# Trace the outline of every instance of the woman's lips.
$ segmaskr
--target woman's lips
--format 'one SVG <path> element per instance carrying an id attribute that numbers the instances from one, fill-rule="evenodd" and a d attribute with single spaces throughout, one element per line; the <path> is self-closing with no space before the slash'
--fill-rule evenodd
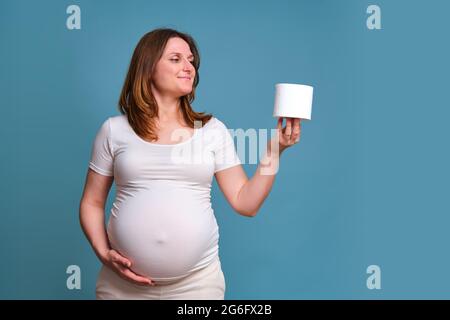
<path id="1" fill-rule="evenodd" d="M 187 80 L 191 80 L 191 78 L 189 77 L 178 77 L 181 79 Z"/>

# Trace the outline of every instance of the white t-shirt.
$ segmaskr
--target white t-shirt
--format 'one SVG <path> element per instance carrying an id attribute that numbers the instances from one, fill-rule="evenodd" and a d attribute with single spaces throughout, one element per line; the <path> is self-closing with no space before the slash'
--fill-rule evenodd
<path id="1" fill-rule="evenodd" d="M 97 134 L 93 145 L 89 167 L 101 175 L 114 176 L 116 187 L 116 197 L 111 209 L 107 230 L 111 246 L 133 262 L 132 270 L 139 274 L 158 280 L 175 280 L 209 264 L 218 254 L 218 227 L 210 201 L 211 184 L 214 173 L 242 163 L 236 153 L 232 136 L 224 124 L 214 116 L 202 128 L 195 128 L 193 136 L 184 131 L 190 137 L 186 141 L 176 144 L 158 144 L 147 142 L 136 134 L 130 125 L 125 114 L 108 118 L 103 124 Z"/>

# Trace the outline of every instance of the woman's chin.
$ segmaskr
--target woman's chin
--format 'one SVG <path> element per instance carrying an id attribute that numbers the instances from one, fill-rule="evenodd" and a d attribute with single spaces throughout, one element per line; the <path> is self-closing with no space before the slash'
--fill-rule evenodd
<path id="1" fill-rule="evenodd" d="M 193 90 L 186 90 L 182 91 L 179 95 L 179 97 L 181 97 L 189 95 L 192 91 Z"/>

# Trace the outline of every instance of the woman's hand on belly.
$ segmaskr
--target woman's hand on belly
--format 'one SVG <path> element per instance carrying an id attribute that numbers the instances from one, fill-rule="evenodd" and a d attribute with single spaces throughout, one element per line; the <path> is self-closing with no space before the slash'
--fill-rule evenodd
<path id="1" fill-rule="evenodd" d="M 131 269 L 131 261 L 121 255 L 114 249 L 110 249 L 107 253 L 103 263 L 110 268 L 122 278 L 136 284 L 144 286 L 149 285 L 154 285 L 153 281 L 146 277 L 141 276 L 135 273 Z"/>

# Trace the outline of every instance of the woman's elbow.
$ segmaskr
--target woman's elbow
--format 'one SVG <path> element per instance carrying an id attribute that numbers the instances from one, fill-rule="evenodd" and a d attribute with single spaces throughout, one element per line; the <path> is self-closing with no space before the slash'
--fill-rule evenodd
<path id="1" fill-rule="evenodd" d="M 235 209 L 236 212 L 241 215 L 247 217 L 255 217 L 258 211 L 259 210 L 253 210 L 238 208 L 240 209 Z"/>

